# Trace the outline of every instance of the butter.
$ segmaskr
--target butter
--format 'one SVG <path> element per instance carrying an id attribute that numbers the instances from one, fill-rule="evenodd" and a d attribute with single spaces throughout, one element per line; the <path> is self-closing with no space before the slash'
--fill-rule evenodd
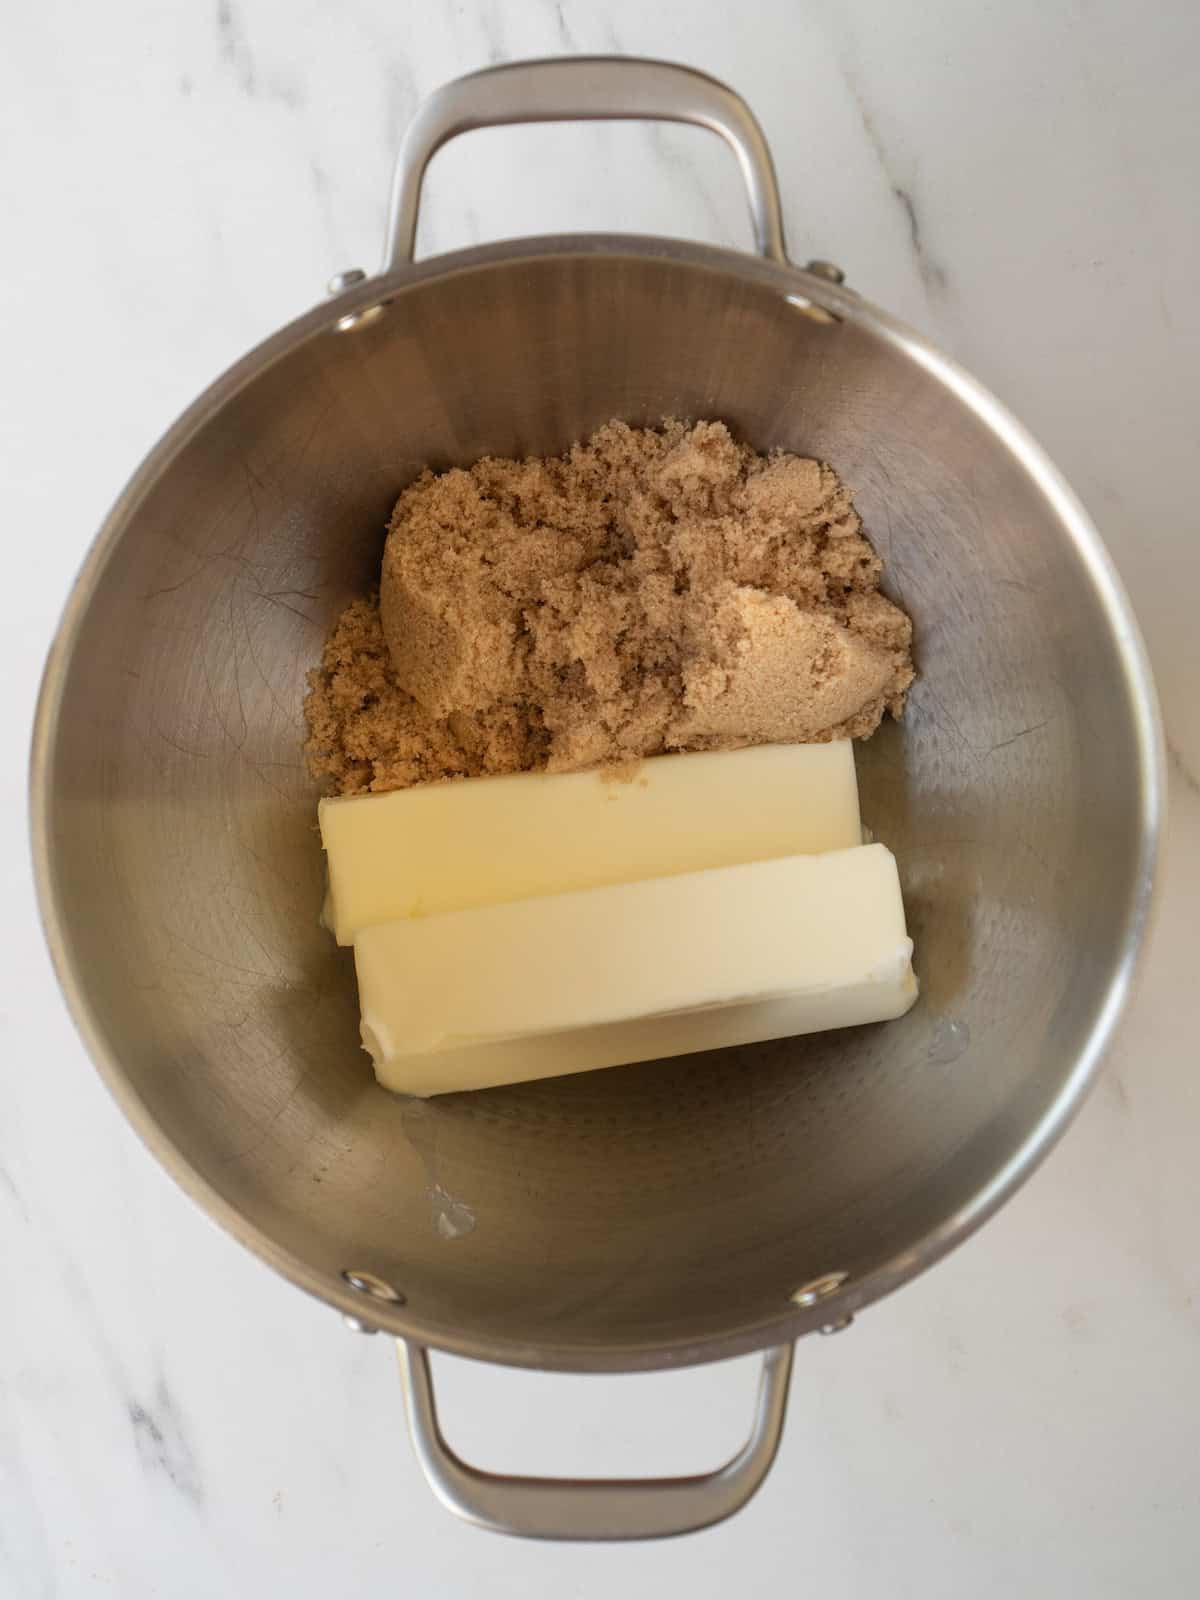
<path id="1" fill-rule="evenodd" d="M 772 745 L 732 751 L 661 756 L 642 761 L 629 775 L 533 773 L 421 786 L 393 793 L 321 800 L 318 814 L 330 879 L 324 919 L 342 945 L 352 943 L 360 930 L 375 924 L 778 857 L 848 848 L 862 840 L 852 744 L 840 741 L 817 745 Z"/>
<path id="2" fill-rule="evenodd" d="M 894 1018 L 909 1010 L 917 994 L 895 860 L 883 845 L 871 844 L 814 855 L 795 855 L 362 927 L 355 941 L 364 1045 L 385 1088 L 420 1096 L 467 1090 Z"/>

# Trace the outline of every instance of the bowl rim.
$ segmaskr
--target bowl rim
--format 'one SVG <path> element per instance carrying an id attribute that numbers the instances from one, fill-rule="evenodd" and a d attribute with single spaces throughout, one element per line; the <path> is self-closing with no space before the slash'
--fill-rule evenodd
<path id="1" fill-rule="evenodd" d="M 635 1372 L 699 1363 L 764 1349 L 850 1316 L 928 1268 L 976 1231 L 1036 1169 L 1078 1113 L 1127 1004 L 1145 945 L 1155 897 L 1155 870 L 1165 819 L 1165 744 L 1148 655 L 1123 584 L 1085 508 L 1041 446 L 988 389 L 922 335 L 848 288 L 811 272 L 728 249 L 654 236 L 605 233 L 534 236 L 464 249 L 364 280 L 281 327 L 216 378 L 177 418 L 139 464 L 104 519 L 68 594 L 43 671 L 32 735 L 29 788 L 31 844 L 40 917 L 58 982 L 87 1052 L 127 1120 L 168 1175 L 214 1222 L 284 1278 L 359 1324 L 447 1352 L 514 1366 L 577 1372 Z M 1135 727 L 1140 828 L 1135 892 L 1126 919 L 1119 958 L 1085 1040 L 1054 1102 L 1005 1163 L 971 1197 L 920 1241 L 807 1309 L 785 1305 L 777 1319 L 738 1324 L 683 1346 L 666 1342 L 594 1344 L 496 1340 L 421 1315 L 419 1308 L 371 1300 L 277 1244 L 193 1167 L 130 1082 L 90 1000 L 59 904 L 51 838 L 52 776 L 64 686 L 78 634 L 95 589 L 131 515 L 187 443 L 233 396 L 302 344 L 321 335 L 353 336 L 356 319 L 429 283 L 516 263 L 544 264 L 578 255 L 680 264 L 772 289 L 797 306 L 861 325 L 923 367 L 999 438 L 1047 499 L 1085 568 L 1117 644 Z"/>

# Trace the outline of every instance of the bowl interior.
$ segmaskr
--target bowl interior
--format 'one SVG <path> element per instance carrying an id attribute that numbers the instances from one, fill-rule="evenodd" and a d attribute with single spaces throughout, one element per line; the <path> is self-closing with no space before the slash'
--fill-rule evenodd
<path id="1" fill-rule="evenodd" d="M 344 1297 L 343 1268 L 371 1270 L 407 1296 L 382 1319 L 458 1349 L 555 1365 L 631 1364 L 767 1338 L 787 1321 L 793 1288 L 824 1273 L 906 1273 L 985 1200 L 1002 1172 L 1063 1107 L 1127 964 L 1146 891 L 1147 734 L 1104 572 L 1068 530 L 1069 514 L 981 402 L 967 403 L 926 355 L 866 310 L 821 323 L 787 298 L 784 276 L 702 253 L 544 251 L 477 260 L 414 280 L 369 324 L 341 333 L 319 315 L 277 343 L 274 362 L 198 410 L 120 504 L 72 605 L 48 689 L 41 781 L 45 892 L 60 970 L 128 1108 L 167 1159 L 197 1175 L 250 1242 L 318 1292 Z M 352 961 L 318 926 L 323 876 L 312 785 L 301 762 L 303 679 L 339 606 L 374 582 L 391 501 L 422 465 L 558 450 L 612 416 L 653 423 L 666 415 L 723 418 L 760 449 L 777 446 L 829 459 L 850 484 L 897 596 L 915 617 L 920 673 L 905 720 L 858 749 L 864 820 L 898 854 L 923 994 L 900 1023 L 407 1105 L 378 1089 L 359 1045 Z"/>

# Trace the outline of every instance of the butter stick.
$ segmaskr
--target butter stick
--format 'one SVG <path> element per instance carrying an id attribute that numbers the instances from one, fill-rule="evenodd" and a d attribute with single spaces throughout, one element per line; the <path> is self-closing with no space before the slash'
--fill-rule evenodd
<path id="1" fill-rule="evenodd" d="M 862 839 L 852 744 L 840 741 L 818 745 L 772 745 L 734 751 L 668 755 L 644 760 L 627 773 L 523 774 L 416 787 L 394 793 L 321 800 L 318 818 L 328 861 L 329 891 L 324 918 L 342 945 L 352 943 L 359 931 L 374 924 L 765 859 L 851 847 Z"/>
<path id="2" fill-rule="evenodd" d="M 422 1097 L 895 1018 L 909 1009 L 917 994 L 895 860 L 885 846 L 873 844 L 816 855 L 800 855 L 374 925 L 360 930 L 355 944 L 364 1040 L 382 1085 Z"/>

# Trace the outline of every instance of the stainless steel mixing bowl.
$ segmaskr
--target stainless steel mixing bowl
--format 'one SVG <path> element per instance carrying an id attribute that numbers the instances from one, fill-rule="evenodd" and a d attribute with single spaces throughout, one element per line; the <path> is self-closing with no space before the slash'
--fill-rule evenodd
<path id="1" fill-rule="evenodd" d="M 536 1534 L 615 1537 L 695 1527 L 735 1509 L 764 1475 L 779 1434 L 793 1339 L 819 1326 L 835 1327 L 934 1261 L 987 1217 L 1046 1152 L 1079 1104 L 1123 1004 L 1147 913 L 1162 801 L 1160 739 L 1149 672 L 1127 602 L 1087 515 L 1037 445 L 987 392 L 924 341 L 817 269 L 788 264 L 770 156 L 746 107 L 712 79 L 655 63 L 580 59 L 503 68 L 448 86 L 421 111 L 401 155 L 387 267 L 285 328 L 218 381 L 149 454 L 103 527 L 70 599 L 46 672 L 32 767 L 35 849 L 47 933 L 65 992 L 95 1059 L 134 1126 L 188 1193 L 270 1265 L 350 1317 L 401 1339 L 417 1446 L 441 1496 L 475 1521 Z M 898 855 L 922 984 L 920 1006 L 891 1024 L 413 1105 L 382 1092 L 359 1045 L 352 961 L 318 925 L 323 880 L 312 784 L 301 760 L 303 684 L 337 609 L 376 580 L 385 521 L 398 490 L 424 465 L 560 450 L 612 416 L 653 424 L 664 415 L 724 418 L 746 440 L 826 458 L 843 473 L 916 627 L 920 672 L 905 719 L 859 748 L 864 818 Z M 436 146 L 470 125 L 579 116 L 662 116 L 712 126 L 734 145 L 749 183 L 759 258 L 662 239 L 592 236 L 524 240 L 411 262 L 420 175 Z M 664 1484 L 552 1484 L 479 1475 L 449 1454 L 435 1424 L 424 1346 L 542 1368 L 633 1371 L 769 1349 L 759 1416 L 745 1452 L 719 1474 Z"/>

